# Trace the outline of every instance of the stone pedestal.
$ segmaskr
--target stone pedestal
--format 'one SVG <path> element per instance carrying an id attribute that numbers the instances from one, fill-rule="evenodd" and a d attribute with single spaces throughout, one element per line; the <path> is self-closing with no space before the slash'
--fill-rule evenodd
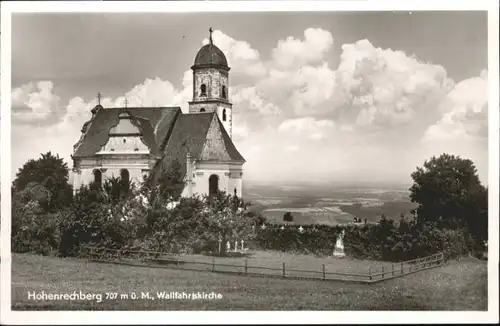
<path id="1" fill-rule="evenodd" d="M 344 235 L 344 231 L 342 231 L 342 232 L 338 237 L 335 246 L 333 254 L 334 257 L 336 257 L 340 258 L 345 257 L 344 246 L 343 241 Z"/>

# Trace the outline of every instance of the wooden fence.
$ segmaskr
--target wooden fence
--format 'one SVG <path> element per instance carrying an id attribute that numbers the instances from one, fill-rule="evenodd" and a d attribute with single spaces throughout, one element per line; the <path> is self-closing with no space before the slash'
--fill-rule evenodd
<path id="1" fill-rule="evenodd" d="M 445 261 L 445 256 L 443 252 L 441 252 L 433 255 L 412 260 L 404 261 L 397 263 L 391 263 L 391 268 L 387 268 L 383 266 L 379 268 L 374 269 L 370 268 L 369 272 L 370 282 L 376 282 L 393 278 L 424 270 L 442 265 Z"/>
<path id="2" fill-rule="evenodd" d="M 444 263 L 445 257 L 442 252 L 431 256 L 398 263 L 389 263 L 384 266 L 369 269 L 368 273 L 351 273 L 333 271 L 324 264 L 315 269 L 299 269 L 291 268 L 283 261 L 280 268 L 267 266 L 248 265 L 248 259 L 244 259 L 243 264 L 230 264 L 223 262 L 216 262 L 216 257 L 208 257 L 196 260 L 185 260 L 159 252 L 138 250 L 122 250 L 93 247 L 85 247 L 85 255 L 92 261 L 111 263 L 126 265 L 185 270 L 214 272 L 221 273 L 254 276 L 274 277 L 290 279 L 303 279 L 333 281 L 343 281 L 367 283 L 373 283 L 398 277 L 438 266 Z"/>

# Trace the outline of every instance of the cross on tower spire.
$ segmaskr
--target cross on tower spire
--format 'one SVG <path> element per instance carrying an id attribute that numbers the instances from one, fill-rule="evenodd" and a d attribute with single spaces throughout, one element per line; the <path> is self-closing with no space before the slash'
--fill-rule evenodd
<path id="1" fill-rule="evenodd" d="M 98 105 L 102 104 L 101 103 L 101 100 L 100 102 L 101 98 L 101 94 L 99 91 L 97 94 Z"/>
<path id="2" fill-rule="evenodd" d="M 209 34 L 209 40 L 210 44 L 213 44 L 213 41 L 212 36 L 213 30 L 211 26 L 209 29 L 210 36 Z"/>

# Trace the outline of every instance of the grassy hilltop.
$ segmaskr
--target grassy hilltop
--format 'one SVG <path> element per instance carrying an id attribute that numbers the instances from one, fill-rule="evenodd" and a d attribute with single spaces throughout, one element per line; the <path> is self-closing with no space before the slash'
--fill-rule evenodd
<path id="1" fill-rule="evenodd" d="M 30 254 L 13 254 L 12 295 L 13 310 L 487 310 L 487 263 L 473 258 L 467 258 L 433 269 L 423 271 L 403 277 L 372 285 L 322 281 L 307 281 L 228 275 L 202 272 L 135 267 L 96 263 L 75 259 L 63 259 L 37 256 Z M 27 299 L 28 291 L 55 293 L 70 293 L 74 291 L 88 293 L 116 292 L 120 294 L 135 292 L 139 298 L 135 300 L 105 300 L 99 304 L 94 301 L 36 301 Z M 149 292 L 154 295 L 159 292 L 213 292 L 222 294 L 222 300 L 192 300 L 140 299 L 141 292 Z"/>

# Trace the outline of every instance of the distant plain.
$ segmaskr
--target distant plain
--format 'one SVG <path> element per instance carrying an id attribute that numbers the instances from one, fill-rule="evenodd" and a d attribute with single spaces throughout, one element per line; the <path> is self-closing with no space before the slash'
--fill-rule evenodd
<path id="1" fill-rule="evenodd" d="M 316 185 L 286 186 L 250 184 L 244 191 L 244 199 L 251 204 L 249 209 L 254 212 L 260 213 L 267 219 L 268 223 L 284 224 L 283 217 L 285 213 L 290 212 L 293 217 L 293 222 L 287 224 L 305 225 L 312 224 L 337 225 L 353 222 L 355 216 L 364 222 L 365 218 L 368 223 L 375 223 L 381 218 L 382 214 L 390 218 L 398 220 L 402 214 L 407 218 L 411 215 L 411 210 L 417 206 L 410 201 L 408 187 L 403 186 L 380 188 L 357 186 L 334 187 L 326 185 Z"/>

